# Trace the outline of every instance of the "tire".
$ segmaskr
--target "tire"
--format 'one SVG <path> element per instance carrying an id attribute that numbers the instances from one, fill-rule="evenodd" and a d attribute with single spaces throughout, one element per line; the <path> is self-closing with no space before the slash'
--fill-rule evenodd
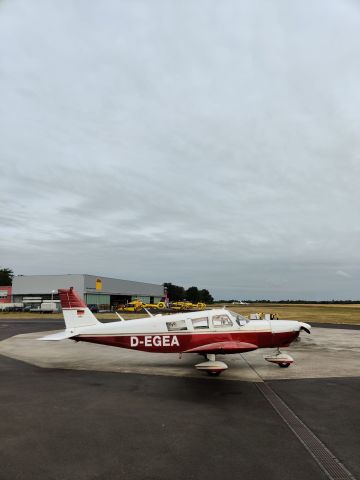
<path id="1" fill-rule="evenodd" d="M 210 377 L 211 376 L 215 377 L 220 375 L 221 373 L 221 371 L 207 371 L 207 373 Z"/>
<path id="2" fill-rule="evenodd" d="M 278 364 L 280 368 L 288 368 L 290 365 L 290 363 L 286 362 L 282 362 Z"/>

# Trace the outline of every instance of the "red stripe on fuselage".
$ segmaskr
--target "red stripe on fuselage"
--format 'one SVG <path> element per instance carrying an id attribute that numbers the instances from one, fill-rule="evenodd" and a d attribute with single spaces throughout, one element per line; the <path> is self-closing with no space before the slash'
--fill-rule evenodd
<path id="1" fill-rule="evenodd" d="M 233 341 L 245 342 L 257 345 L 260 348 L 265 348 L 287 346 L 298 337 L 299 332 L 285 332 L 273 334 L 269 331 L 267 332 L 221 332 L 197 333 L 192 335 L 181 333 L 140 334 L 112 335 L 90 335 L 73 337 L 76 340 L 142 351 L 166 353 L 177 353 L 211 343 Z"/>

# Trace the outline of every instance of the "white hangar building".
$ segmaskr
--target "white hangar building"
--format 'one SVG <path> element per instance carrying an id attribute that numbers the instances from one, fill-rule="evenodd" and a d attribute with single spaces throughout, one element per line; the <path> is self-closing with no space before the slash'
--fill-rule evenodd
<path id="1" fill-rule="evenodd" d="M 118 304 L 123 304 L 137 298 L 142 300 L 147 303 L 156 303 L 164 297 L 164 289 L 163 285 L 140 282 L 85 274 L 66 274 L 64 275 L 18 275 L 13 278 L 12 292 L 13 302 L 23 302 L 24 296 L 29 304 L 32 297 L 38 299 L 45 300 L 58 299 L 57 290 L 60 288 L 65 288 L 74 287 L 80 294 L 88 305 L 96 305 L 108 308 Z"/>

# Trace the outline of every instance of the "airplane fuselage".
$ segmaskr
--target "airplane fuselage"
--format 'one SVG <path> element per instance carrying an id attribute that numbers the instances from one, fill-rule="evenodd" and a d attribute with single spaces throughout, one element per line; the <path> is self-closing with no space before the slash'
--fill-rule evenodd
<path id="1" fill-rule="evenodd" d="M 189 313 L 182 330 L 170 332 L 167 327 L 168 324 L 184 318 L 183 314 L 163 316 L 161 318 L 156 317 L 103 324 L 99 327 L 83 327 L 81 333 L 72 337 L 73 340 L 107 345 L 117 347 L 150 352 L 175 353 L 184 352 L 203 345 L 221 342 L 243 342 L 255 345 L 259 348 L 266 348 L 287 346 L 297 338 L 300 332 L 299 322 L 283 321 L 252 320 L 243 325 L 234 324 L 224 327 L 217 327 L 213 325 L 212 320 L 213 315 L 223 315 L 225 311 L 211 310 L 202 313 L 203 317 L 208 319 L 208 327 L 197 330 L 193 328 L 192 319 L 199 318 L 199 312 Z"/>
<path id="2" fill-rule="evenodd" d="M 204 311 L 190 312 L 167 315 L 157 315 L 139 319 L 126 321 L 120 317 L 120 322 L 102 323 L 98 321 L 76 291 L 71 287 L 58 290 L 66 326 L 65 331 L 45 336 L 40 340 L 49 341 L 59 341 L 68 339 L 136 350 L 159 353 L 195 353 L 203 355 L 208 361 L 195 365 L 196 369 L 205 371 L 211 375 L 218 375 L 228 367 L 223 361 L 216 361 L 216 354 L 227 354 L 242 353 L 262 348 L 278 347 L 276 354 L 266 356 L 265 360 L 277 364 L 281 367 L 288 367 L 294 360 L 288 354 L 280 352 L 279 347 L 288 346 L 292 342 L 298 337 L 301 330 L 310 331 L 311 326 L 302 322 L 282 320 L 249 320 L 235 312 L 223 308 Z"/>

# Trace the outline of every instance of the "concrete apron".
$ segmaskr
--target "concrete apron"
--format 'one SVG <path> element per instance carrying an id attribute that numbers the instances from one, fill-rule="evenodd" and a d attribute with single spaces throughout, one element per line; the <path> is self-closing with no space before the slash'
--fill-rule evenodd
<path id="1" fill-rule="evenodd" d="M 180 360 L 177 354 L 149 353 L 68 340 L 56 342 L 44 342 L 37 339 L 53 331 L 18 335 L 0 342 L 0 354 L 44 368 L 87 370 L 173 376 L 206 377 L 205 373 L 195 370 L 194 365 L 199 362 L 200 357 L 195 354 L 184 354 Z M 270 380 L 312 378 L 351 377 L 360 376 L 360 330 L 331 329 L 313 328 L 311 335 L 302 334 L 301 339 L 282 351 L 287 352 L 294 357 L 295 363 L 285 370 L 265 361 L 263 357 L 275 349 L 264 349 L 244 354 L 218 355 L 217 359 L 226 362 L 229 367 L 218 379 L 255 382 Z"/>

